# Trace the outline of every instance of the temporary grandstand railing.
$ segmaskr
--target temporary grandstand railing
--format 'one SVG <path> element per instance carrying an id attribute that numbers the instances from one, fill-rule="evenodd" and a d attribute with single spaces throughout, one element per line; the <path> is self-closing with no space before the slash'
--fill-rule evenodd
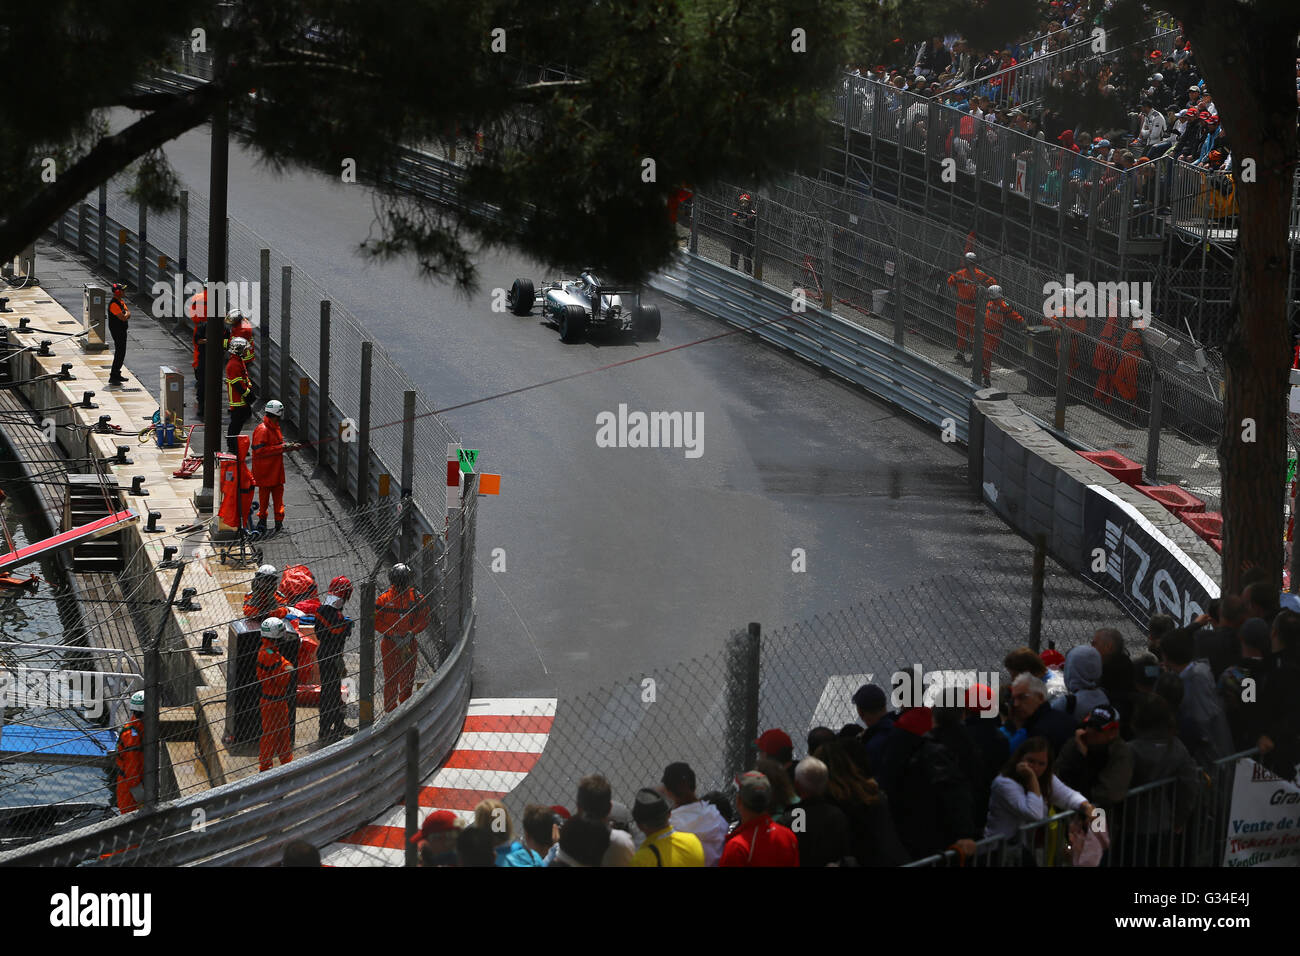
<path id="1" fill-rule="evenodd" d="M 972 95 L 985 95 L 998 104 L 1025 106 L 1037 101 L 1054 82 L 1059 82 L 1067 71 L 1097 66 L 1113 58 L 1121 51 L 1134 46 L 1164 50 L 1166 42 L 1171 42 L 1177 30 L 1161 25 L 1160 18 L 1151 18 L 1143 27 L 1140 39 L 1113 48 L 1108 46 L 1103 50 L 1095 50 L 1096 41 L 1089 27 L 1079 24 L 1080 32 L 1073 34 L 1069 44 L 1047 53 L 1018 60 L 1015 65 L 956 85 L 952 90 L 969 90 Z M 1043 40 L 1037 39 L 1021 46 L 1037 49 Z M 1070 35 L 1071 27 L 1061 31 Z"/>

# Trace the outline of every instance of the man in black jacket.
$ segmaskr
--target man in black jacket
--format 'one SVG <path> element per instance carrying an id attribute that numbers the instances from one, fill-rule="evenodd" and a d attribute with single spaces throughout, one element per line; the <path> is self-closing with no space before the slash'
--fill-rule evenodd
<path id="1" fill-rule="evenodd" d="M 899 838 L 914 860 L 942 852 L 957 844 L 967 855 L 974 852 L 974 840 L 978 834 L 974 821 L 972 788 L 951 751 L 930 734 L 933 719 L 931 709 L 922 707 L 909 709 L 900 714 L 886 743 L 883 772 L 877 777 L 887 795 Z"/>
<path id="2" fill-rule="evenodd" d="M 1117 629 L 1103 628 L 1095 631 L 1090 644 L 1102 656 L 1102 670 L 1099 685 L 1106 693 L 1108 700 L 1119 710 L 1121 736 L 1130 737 L 1132 702 L 1134 690 L 1134 667 L 1125 647 L 1122 635 Z"/>
<path id="3" fill-rule="evenodd" d="M 1011 706 L 1011 722 L 1017 729 L 1024 728 L 1028 737 L 1045 736 L 1051 745 L 1053 756 L 1059 755 L 1066 741 L 1072 737 L 1077 726 L 1076 720 L 1064 711 L 1048 706 L 1046 688 L 1043 682 L 1027 673 L 1018 676 L 1012 683 Z"/>
<path id="4" fill-rule="evenodd" d="M 1218 677 L 1217 687 L 1232 734 L 1234 749 L 1240 752 L 1255 747 L 1261 735 L 1265 732 L 1263 712 L 1257 702 L 1259 687 L 1270 670 L 1271 630 L 1268 624 L 1260 618 L 1249 618 L 1237 630 L 1237 657 Z"/>
<path id="5" fill-rule="evenodd" d="M 842 810 L 828 801 L 825 796 L 829 782 L 826 764 L 817 758 L 807 757 L 796 766 L 794 777 L 794 785 L 801 801 L 786 808 L 778 822 L 790 828 L 796 835 L 799 847 L 799 866 L 804 867 L 822 867 L 839 863 L 852 853 L 852 835 L 848 819 Z"/>
<path id="6" fill-rule="evenodd" d="M 1259 702 L 1265 731 L 1258 740 L 1264 764 L 1272 772 L 1287 779 L 1294 779 L 1300 758 L 1300 613 L 1284 611 L 1276 615 L 1271 634 L 1273 666 L 1266 674 L 1260 688 Z"/>

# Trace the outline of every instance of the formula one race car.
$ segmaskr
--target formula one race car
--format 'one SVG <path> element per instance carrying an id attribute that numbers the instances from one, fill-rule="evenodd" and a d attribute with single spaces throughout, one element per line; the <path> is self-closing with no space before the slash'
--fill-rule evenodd
<path id="1" fill-rule="evenodd" d="M 584 271 L 578 280 L 545 282 L 538 291 L 530 279 L 516 278 L 507 296 L 507 304 L 513 314 L 521 316 L 529 315 L 539 304 L 543 315 L 557 323 L 563 343 L 579 341 L 588 329 L 602 329 L 615 332 L 632 332 L 637 338 L 651 340 L 659 338 L 661 318 L 658 306 L 640 304 L 638 293 L 630 289 L 607 288 L 589 271 Z M 624 306 L 625 298 L 636 303 L 631 309 Z"/>

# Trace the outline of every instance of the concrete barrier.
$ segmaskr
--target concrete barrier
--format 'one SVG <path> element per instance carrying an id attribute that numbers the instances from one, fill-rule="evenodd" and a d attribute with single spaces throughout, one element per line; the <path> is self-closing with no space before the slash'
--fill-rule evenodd
<path id="1" fill-rule="evenodd" d="M 1061 564 L 1113 597 L 1135 621 L 1144 625 L 1152 613 L 1170 614 L 1180 625 L 1188 623 L 1219 595 L 1220 556 L 1172 513 L 1068 448 L 1001 392 L 985 388 L 972 398 L 969 419 L 969 473 L 972 487 L 1009 526 L 1029 538 L 1045 534 L 1050 554 Z"/>

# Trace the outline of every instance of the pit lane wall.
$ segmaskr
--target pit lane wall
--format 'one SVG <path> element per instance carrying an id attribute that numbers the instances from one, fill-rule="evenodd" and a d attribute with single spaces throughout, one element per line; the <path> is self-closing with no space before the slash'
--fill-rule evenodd
<path id="1" fill-rule="evenodd" d="M 1184 626 L 1219 596 L 1220 556 L 1170 511 L 1071 450 L 1000 391 L 984 388 L 971 399 L 968 429 L 969 476 L 972 487 L 1009 526 L 1032 540 L 1042 534 L 1054 559 L 1109 595 L 1138 623 L 1144 626 L 1152 613 L 1168 614 Z"/>

